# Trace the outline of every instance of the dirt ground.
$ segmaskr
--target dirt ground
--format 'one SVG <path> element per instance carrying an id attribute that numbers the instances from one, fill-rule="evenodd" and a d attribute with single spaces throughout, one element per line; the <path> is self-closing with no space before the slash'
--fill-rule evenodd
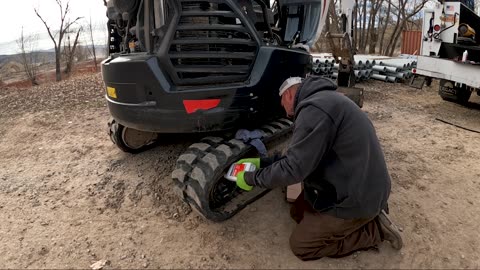
<path id="1" fill-rule="evenodd" d="M 112 144 L 106 134 L 106 123 L 109 117 L 103 96 L 103 86 L 99 75 L 81 75 L 68 81 L 27 89 L 0 89 L 0 268 L 86 268 L 102 258 L 111 262 L 105 268 L 379 268 L 479 268 L 480 182 L 480 135 L 439 122 L 438 118 L 480 131 L 480 99 L 476 96 L 471 100 L 476 103 L 466 107 L 442 101 L 436 93 L 436 87 L 417 90 L 398 84 L 374 82 L 362 85 L 366 91 L 365 110 L 373 121 L 384 149 L 392 179 L 391 215 L 403 232 L 405 247 L 398 253 L 386 244 L 382 244 L 379 251 L 360 252 L 346 258 L 303 262 L 294 257 L 289 249 L 288 239 L 294 224 L 288 213 L 289 206 L 280 190 L 274 190 L 230 220 L 217 224 L 202 220 L 174 195 L 170 175 L 177 157 L 196 139 L 185 136 L 166 139 L 159 147 L 138 155 L 124 154 Z"/>

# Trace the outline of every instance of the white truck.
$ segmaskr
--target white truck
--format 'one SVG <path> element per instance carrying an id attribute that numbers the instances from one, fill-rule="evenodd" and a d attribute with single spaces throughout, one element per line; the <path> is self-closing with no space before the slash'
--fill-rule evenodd
<path id="1" fill-rule="evenodd" d="M 439 95 L 445 100 L 451 101 L 463 104 L 467 103 L 472 93 L 475 92 L 480 96 L 480 37 L 476 37 L 476 33 L 480 33 L 480 18 L 474 11 L 474 0 L 460 1 L 452 1 L 449 0 L 436 2 L 433 8 L 424 10 L 424 20 L 422 34 L 423 34 L 421 52 L 418 58 L 417 68 L 412 71 L 417 75 L 425 76 L 428 86 L 432 79 L 440 79 Z"/>

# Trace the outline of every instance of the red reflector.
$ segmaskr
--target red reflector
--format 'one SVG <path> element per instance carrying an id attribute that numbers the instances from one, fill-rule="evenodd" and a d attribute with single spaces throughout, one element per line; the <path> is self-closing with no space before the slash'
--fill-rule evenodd
<path id="1" fill-rule="evenodd" d="M 188 114 L 190 114 L 194 113 L 198 110 L 207 110 L 212 109 L 216 107 L 220 104 L 221 99 L 207 99 L 205 100 L 184 100 L 183 103 L 186 110 Z"/>
<path id="2" fill-rule="evenodd" d="M 435 25 L 434 27 L 434 31 L 438 32 L 438 31 L 442 30 L 441 29 L 440 25 Z"/>
<path id="3" fill-rule="evenodd" d="M 418 71 L 415 69 L 413 69 L 412 72 L 415 73 Z"/>

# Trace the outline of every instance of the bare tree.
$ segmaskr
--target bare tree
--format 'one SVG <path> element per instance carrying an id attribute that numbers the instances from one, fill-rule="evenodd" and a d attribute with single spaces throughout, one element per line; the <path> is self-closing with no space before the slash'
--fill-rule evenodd
<path id="1" fill-rule="evenodd" d="M 88 60 L 91 54 L 90 50 L 88 46 L 82 46 L 82 41 L 79 41 L 79 44 L 76 49 L 75 53 L 75 57 L 76 61 L 80 62 Z"/>
<path id="2" fill-rule="evenodd" d="M 65 8 L 61 0 L 55 0 L 60 10 L 60 25 L 59 29 L 57 33 L 53 34 L 51 28 L 39 13 L 35 7 L 34 10 L 38 17 L 43 23 L 47 30 L 50 37 L 54 44 L 55 49 L 56 71 L 56 81 L 61 81 L 61 46 L 64 36 L 68 31 L 71 26 L 82 18 L 78 16 L 75 20 L 71 21 L 68 18 L 70 10 L 70 2 L 67 0 Z"/>
<path id="3" fill-rule="evenodd" d="M 362 25 L 362 29 L 361 34 L 360 43 L 359 47 L 363 49 L 362 50 L 365 48 L 366 40 L 366 29 L 367 11 L 367 0 L 364 0 L 363 3 L 362 16 L 363 21 Z"/>
<path id="4" fill-rule="evenodd" d="M 25 36 L 24 33 L 23 26 L 22 28 L 21 35 L 17 41 L 16 41 L 20 51 L 20 56 L 24 71 L 28 78 L 34 86 L 38 84 L 37 78 L 38 66 L 38 54 L 39 53 L 35 52 L 38 41 L 38 35 L 33 35 Z"/>
<path id="5" fill-rule="evenodd" d="M 384 41 L 386 31 L 390 21 L 390 13 L 392 5 L 391 1 L 389 0 L 388 2 L 388 6 L 386 12 L 386 16 L 383 27 L 381 33 L 379 49 L 380 54 L 383 53 Z M 380 29 L 380 24 L 379 26 L 379 31 Z"/>
<path id="6" fill-rule="evenodd" d="M 427 2 L 431 2 L 433 0 L 355 0 L 352 20 L 353 40 L 352 44 L 358 52 L 371 54 L 378 53 L 390 56 L 394 54 L 401 39 L 403 30 L 416 29 L 421 28 L 422 20 L 417 14 L 422 10 Z M 336 32 L 338 24 L 338 15 L 334 10 L 338 0 L 333 0 L 331 4 L 329 15 L 324 31 Z M 317 49 L 323 49 L 322 46 L 326 42 L 319 40 Z"/>
<path id="7" fill-rule="evenodd" d="M 352 17 L 353 23 L 353 33 L 354 31 L 353 38 L 353 44 L 354 48 L 357 48 L 358 46 L 358 26 L 359 8 L 359 4 L 358 0 L 355 0 L 355 5 L 353 11 L 353 19 Z"/>
<path id="8" fill-rule="evenodd" d="M 67 42 L 64 46 L 64 50 L 65 62 L 66 65 L 65 70 L 65 74 L 69 74 L 73 69 L 75 54 L 76 49 L 79 43 L 79 37 L 82 30 L 81 26 L 77 31 L 76 34 L 75 39 L 72 46 L 70 40 L 70 36 L 67 37 Z"/>
<path id="9" fill-rule="evenodd" d="M 364 1 L 355 0 L 355 7 L 353 13 L 353 32 L 354 40 L 353 44 L 358 50 L 365 53 L 368 46 L 368 53 L 375 53 L 379 36 L 379 31 L 380 24 L 383 20 L 379 13 L 384 5 L 385 0 L 362 0 Z"/>
<path id="10" fill-rule="evenodd" d="M 406 29 L 418 29 L 421 25 L 421 19 L 415 17 L 423 8 L 429 0 L 355 0 L 355 6 L 353 12 L 353 35 L 354 39 L 353 44 L 358 51 L 372 54 L 378 52 L 387 55 L 392 55 L 397 47 L 397 45 L 401 39 L 402 32 Z"/>
<path id="11" fill-rule="evenodd" d="M 378 33 L 375 29 L 376 24 L 378 30 L 381 19 L 382 18 L 377 18 L 378 11 L 379 11 L 383 4 L 384 0 L 373 0 L 371 1 L 372 5 L 370 11 L 370 18 L 368 26 L 367 37 L 368 41 L 369 51 L 370 54 L 374 54 L 376 50 L 376 47 L 378 39 Z M 365 48 L 362 49 L 366 50 L 366 44 L 364 44 Z"/>
<path id="12" fill-rule="evenodd" d="M 407 0 L 399 0 L 399 6 L 397 7 L 398 11 L 398 18 L 397 23 L 389 43 L 385 51 L 385 54 L 391 56 L 394 54 L 396 46 L 408 21 L 422 10 L 425 5 L 429 0 L 422 0 L 419 2 L 415 1 L 414 6 L 413 4 L 413 9 L 409 10 L 407 8 Z"/>
<path id="13" fill-rule="evenodd" d="M 88 27 L 89 33 L 90 34 L 91 50 L 93 57 L 95 69 L 95 73 L 96 72 L 98 71 L 97 58 L 96 53 L 95 42 L 93 34 L 94 30 L 93 26 L 92 21 L 91 15 L 90 15 Z"/>

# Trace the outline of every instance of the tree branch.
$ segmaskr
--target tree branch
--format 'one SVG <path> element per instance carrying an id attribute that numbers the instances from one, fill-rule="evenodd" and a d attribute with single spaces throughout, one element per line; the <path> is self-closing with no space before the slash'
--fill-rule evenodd
<path id="1" fill-rule="evenodd" d="M 47 30 L 50 37 L 54 43 L 55 47 L 57 47 L 57 44 L 54 36 L 51 32 L 50 28 L 46 22 L 41 16 L 38 12 L 37 9 L 34 8 L 34 10 L 36 14 L 43 23 L 45 26 Z"/>
<path id="2" fill-rule="evenodd" d="M 61 0 L 55 0 L 60 10 L 60 15 L 62 16 L 63 14 L 63 6 Z M 62 19 L 62 17 L 60 18 Z"/>
<path id="3" fill-rule="evenodd" d="M 414 16 L 423 9 L 423 8 L 428 1 L 429 0 L 423 0 L 422 3 L 415 7 L 412 13 L 407 16 L 407 19 L 409 19 Z"/>
<path id="4" fill-rule="evenodd" d="M 73 22 L 67 23 L 67 24 L 63 30 L 64 33 L 75 23 L 79 20 L 83 19 L 83 17 L 77 17 Z"/>
<path id="5" fill-rule="evenodd" d="M 61 43 L 61 41 L 65 32 L 64 23 L 65 23 L 65 19 L 69 11 L 69 3 L 68 1 L 65 10 L 63 10 L 61 0 L 56 0 L 58 5 L 59 5 L 60 9 L 61 21 L 60 29 L 59 30 L 60 34 L 59 43 Z"/>

